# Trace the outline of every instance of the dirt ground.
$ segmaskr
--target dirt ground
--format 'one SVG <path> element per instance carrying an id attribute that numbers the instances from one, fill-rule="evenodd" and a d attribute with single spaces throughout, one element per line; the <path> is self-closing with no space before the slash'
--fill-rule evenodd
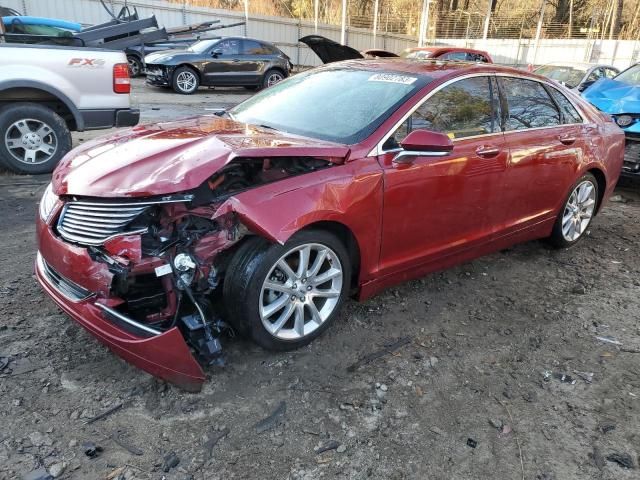
<path id="1" fill-rule="evenodd" d="M 0 479 L 19 479 L 42 466 L 58 478 L 81 479 L 480 479 L 636 479 L 640 477 L 640 186 L 617 190 L 619 195 L 595 220 L 590 235 L 572 250 L 551 250 L 542 242 L 531 242 L 389 290 L 365 303 L 349 302 L 333 328 L 307 348 L 291 353 L 270 353 L 239 339 L 225 339 L 226 366 L 208 369 L 208 380 L 201 394 L 189 394 L 158 381 L 118 359 L 57 308 L 39 289 L 32 274 L 35 253 L 34 222 L 36 203 L 49 178 L 0 175 L 0 201 L 3 224 L 0 234 L 0 443 Z M 204 91 L 188 98 L 146 88 L 137 80 L 135 97 L 144 110 L 143 121 L 162 121 L 238 102 L 247 95 L 244 91 Z M 101 448 L 93 458 L 85 454 L 87 441 Z M 96 135 L 75 134 L 76 143 Z M 91 422 L 95 416 L 112 410 L 109 415 Z"/>

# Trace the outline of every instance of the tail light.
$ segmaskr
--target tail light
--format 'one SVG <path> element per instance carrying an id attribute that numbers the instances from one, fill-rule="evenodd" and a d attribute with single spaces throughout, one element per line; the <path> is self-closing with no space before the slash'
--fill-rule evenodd
<path id="1" fill-rule="evenodd" d="M 126 63 L 118 63 L 113 66 L 113 89 L 115 93 L 124 94 L 130 93 L 131 85 L 129 73 L 128 64 Z"/>

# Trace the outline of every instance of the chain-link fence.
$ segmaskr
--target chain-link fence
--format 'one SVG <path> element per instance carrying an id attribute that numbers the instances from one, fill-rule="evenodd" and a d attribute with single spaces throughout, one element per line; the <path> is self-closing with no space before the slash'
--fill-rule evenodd
<path id="1" fill-rule="evenodd" d="M 342 20 L 342 7 L 346 3 L 346 27 L 375 30 L 381 34 L 398 34 L 418 37 L 423 13 L 427 13 L 426 39 L 445 38 L 459 39 L 470 38 L 490 38 L 525 39 L 536 38 L 541 15 L 540 38 L 553 39 L 571 38 L 578 39 L 622 39 L 635 40 L 640 37 L 640 0 L 539 0 L 346 0 L 243 0 L 169 0 L 178 3 L 239 11 L 254 15 L 266 15 L 311 21 L 332 25 L 340 25 Z M 492 11 L 489 2 L 495 7 Z"/>

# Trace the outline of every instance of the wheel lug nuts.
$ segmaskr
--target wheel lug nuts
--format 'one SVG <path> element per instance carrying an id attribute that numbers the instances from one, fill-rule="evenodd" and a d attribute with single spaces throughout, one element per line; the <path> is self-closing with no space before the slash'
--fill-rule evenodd
<path id="1" fill-rule="evenodd" d="M 291 296 L 291 301 L 295 301 L 296 300 L 296 296 L 294 295 Z"/>
<path id="2" fill-rule="evenodd" d="M 297 284 L 295 282 L 292 286 L 292 288 L 296 289 L 297 288 Z"/>
<path id="3" fill-rule="evenodd" d="M 302 284 L 305 284 L 306 282 L 306 278 L 303 278 L 301 281 Z"/>

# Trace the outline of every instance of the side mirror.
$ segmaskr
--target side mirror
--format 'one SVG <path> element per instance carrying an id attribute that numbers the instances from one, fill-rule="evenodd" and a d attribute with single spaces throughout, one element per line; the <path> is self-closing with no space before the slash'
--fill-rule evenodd
<path id="1" fill-rule="evenodd" d="M 451 140 L 447 135 L 443 133 L 424 130 L 414 130 L 399 143 L 403 150 L 397 154 L 393 161 L 397 163 L 412 163 L 415 157 L 423 156 L 434 157 L 447 156 L 453 149 L 453 144 Z"/>
<path id="2" fill-rule="evenodd" d="M 220 50 L 216 49 L 211 52 L 211 56 L 215 58 L 223 54 L 222 50 Z"/>

